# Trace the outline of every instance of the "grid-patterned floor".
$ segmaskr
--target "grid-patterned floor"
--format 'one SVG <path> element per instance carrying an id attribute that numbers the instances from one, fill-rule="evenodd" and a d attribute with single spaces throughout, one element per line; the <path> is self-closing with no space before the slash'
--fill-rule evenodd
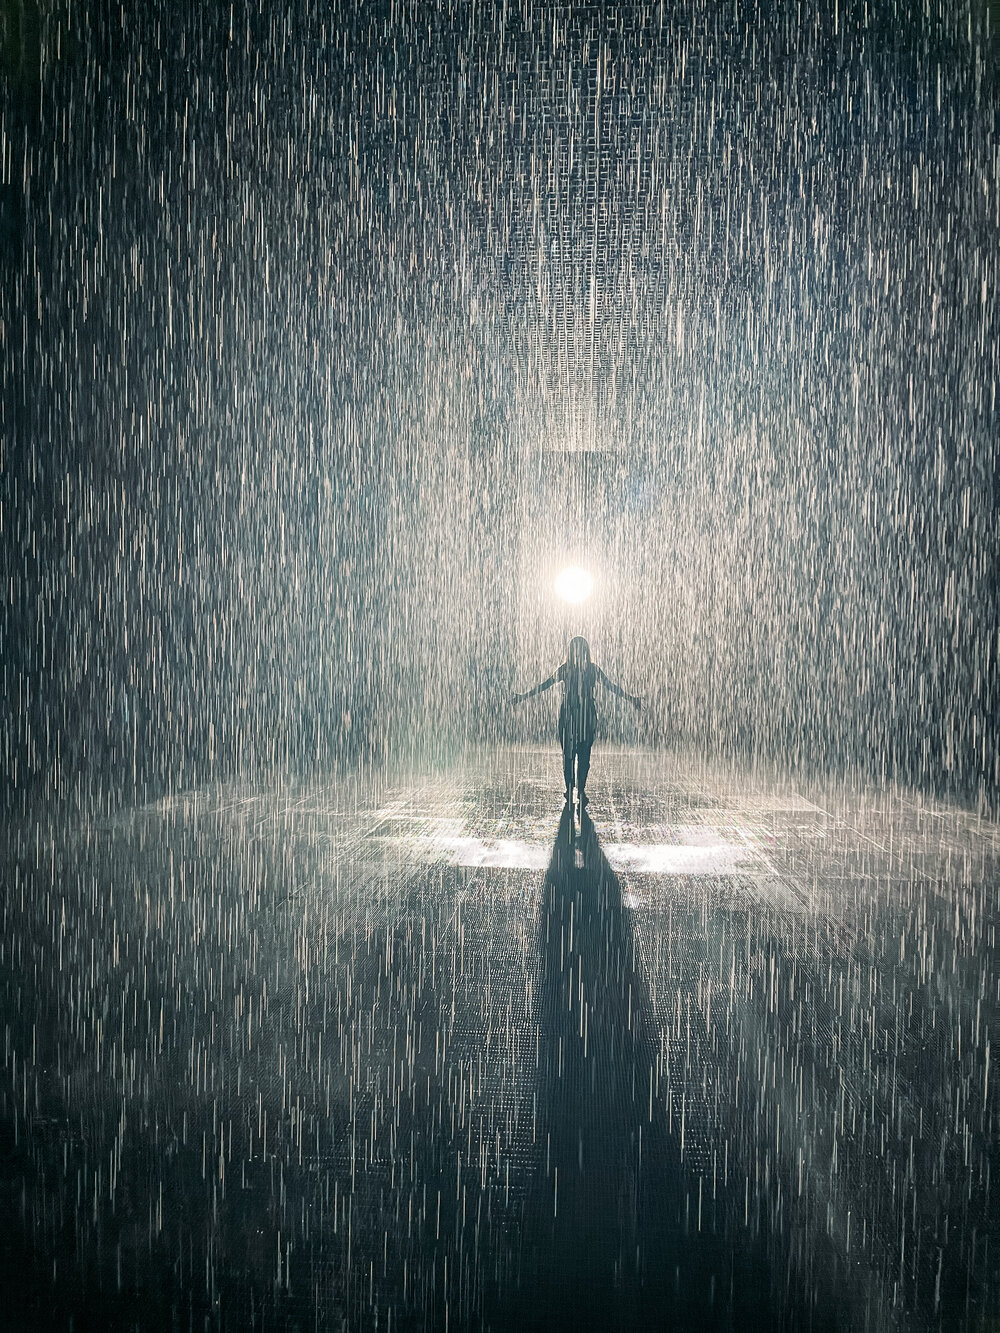
<path id="1" fill-rule="evenodd" d="M 997 1316 L 996 1085 L 989 1062 L 996 1018 L 997 826 L 904 793 L 803 792 L 774 781 L 662 756 L 609 749 L 596 756 L 589 818 L 574 821 L 560 804 L 558 756 L 519 748 L 380 789 L 345 783 L 277 790 L 210 789 L 91 824 L 47 819 L 22 828 L 8 873 L 2 966 L 4 1258 L 14 1326 L 93 1327 L 588 1327 L 989 1328 Z"/>

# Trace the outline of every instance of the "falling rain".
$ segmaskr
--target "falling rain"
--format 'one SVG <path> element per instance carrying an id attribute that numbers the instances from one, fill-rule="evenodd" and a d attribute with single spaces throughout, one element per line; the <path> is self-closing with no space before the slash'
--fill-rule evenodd
<path id="1" fill-rule="evenodd" d="M 0 901 L 0 1325 L 20 1329 L 744 1330 L 984 1333 L 1000 1325 L 996 933 L 1000 909 L 1000 490 L 997 471 L 1000 230 L 1000 8 L 995 0 L 696 0 L 590 5 L 521 0 L 235 0 L 223 5 L 5 0 L 0 5 L 0 527 L 3 533 L 4 839 Z"/>

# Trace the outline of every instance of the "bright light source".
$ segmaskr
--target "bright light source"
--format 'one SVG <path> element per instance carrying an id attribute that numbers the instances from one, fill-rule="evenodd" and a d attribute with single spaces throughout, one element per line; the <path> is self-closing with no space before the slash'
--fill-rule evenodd
<path id="1" fill-rule="evenodd" d="M 594 581 L 591 575 L 581 567 L 572 566 L 563 570 L 555 580 L 554 588 L 558 596 L 565 601 L 574 604 L 581 604 L 592 594 Z"/>

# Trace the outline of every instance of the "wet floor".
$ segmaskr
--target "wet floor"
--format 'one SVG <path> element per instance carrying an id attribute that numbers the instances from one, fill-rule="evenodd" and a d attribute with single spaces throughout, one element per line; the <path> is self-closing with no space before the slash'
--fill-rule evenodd
<path id="1" fill-rule="evenodd" d="M 591 804 L 580 819 L 561 806 L 558 755 L 518 748 L 378 788 L 350 780 L 293 787 L 212 787 L 101 818 L 50 810 L 18 828 L 4 874 L 2 1136 L 0 1140 L 5 1328 L 996 1329 L 998 1320 L 997 1095 L 989 1045 L 997 1014 L 998 825 L 911 793 L 808 788 L 674 758 L 608 749 L 595 758 Z"/>

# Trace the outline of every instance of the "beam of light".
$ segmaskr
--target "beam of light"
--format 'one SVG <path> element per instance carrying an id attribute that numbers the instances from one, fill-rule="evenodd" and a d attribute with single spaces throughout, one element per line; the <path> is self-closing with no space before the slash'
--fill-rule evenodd
<path id="1" fill-rule="evenodd" d="M 570 566 L 563 570 L 556 578 L 554 588 L 557 595 L 563 600 L 571 604 L 581 604 L 589 598 L 593 590 L 594 581 L 589 572 L 578 566 Z"/>

